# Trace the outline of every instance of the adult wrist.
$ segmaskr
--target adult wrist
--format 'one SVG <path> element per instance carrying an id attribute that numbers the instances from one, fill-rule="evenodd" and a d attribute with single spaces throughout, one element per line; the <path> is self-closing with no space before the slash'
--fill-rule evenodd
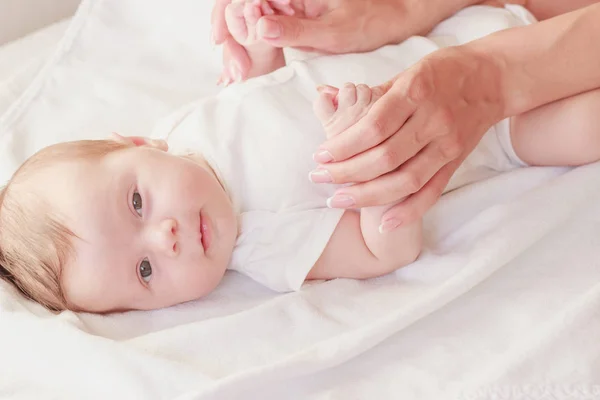
<path id="1" fill-rule="evenodd" d="M 511 86 L 509 82 L 513 79 L 512 72 L 509 68 L 501 53 L 494 51 L 479 41 L 474 41 L 458 47 L 464 54 L 465 63 L 469 63 L 471 76 L 465 81 L 470 83 L 473 87 L 466 89 L 469 91 L 477 94 L 475 98 L 488 105 L 487 109 L 490 122 L 494 123 L 513 115 L 512 111 L 514 107 L 514 98 L 511 92 L 507 88 Z"/>
<path id="2" fill-rule="evenodd" d="M 468 47 L 475 53 L 488 60 L 488 64 L 495 66 L 498 80 L 504 117 L 514 116 L 551 102 L 600 87 L 600 73 L 597 67 L 600 57 L 595 39 L 600 36 L 600 26 L 597 22 L 600 18 L 600 3 L 584 9 L 572 12 L 538 23 L 501 31 L 469 43 Z"/>
<path id="3" fill-rule="evenodd" d="M 499 120 L 516 115 L 531 108 L 530 104 L 534 101 L 531 96 L 530 85 L 535 80 L 535 76 L 529 76 L 525 65 L 515 64 L 507 52 L 504 35 L 500 32 L 463 45 L 482 66 L 480 80 L 487 93 L 485 95 L 499 107 Z"/>

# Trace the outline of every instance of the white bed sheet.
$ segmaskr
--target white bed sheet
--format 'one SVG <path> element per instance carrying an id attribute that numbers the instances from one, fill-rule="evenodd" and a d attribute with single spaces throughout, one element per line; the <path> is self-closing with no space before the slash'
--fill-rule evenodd
<path id="1" fill-rule="evenodd" d="M 35 75 L 40 69 L 47 58 L 55 50 L 56 46 L 63 35 L 69 23 L 70 19 L 65 19 L 43 28 L 15 41 L 0 46 L 0 115 L 4 113 L 9 106 L 20 96 L 33 79 Z"/>
<path id="2" fill-rule="evenodd" d="M 600 346 L 600 263 L 597 256 L 600 243 L 600 164 L 575 169 L 535 168 L 518 170 L 446 195 L 425 219 L 425 252 L 416 264 L 383 278 L 367 281 L 338 280 L 305 286 L 299 293 L 276 295 L 234 272 L 228 274 L 222 286 L 209 298 L 164 310 L 103 316 L 65 312 L 56 316 L 23 299 L 4 283 L 0 283 L 0 398 L 29 399 L 47 398 L 198 399 L 534 399 L 589 399 L 598 397 Z M 159 115 L 199 95 L 214 93 L 220 58 L 207 44 L 210 3 L 188 0 L 168 2 L 85 0 L 50 62 L 15 104 L 0 119 L 0 180 L 6 178 L 24 157 L 48 143 L 82 137 L 102 137 L 112 129 L 133 134 L 145 134 Z M 491 9 L 476 7 L 464 11 L 436 31 L 439 35 L 462 26 L 485 21 Z"/>

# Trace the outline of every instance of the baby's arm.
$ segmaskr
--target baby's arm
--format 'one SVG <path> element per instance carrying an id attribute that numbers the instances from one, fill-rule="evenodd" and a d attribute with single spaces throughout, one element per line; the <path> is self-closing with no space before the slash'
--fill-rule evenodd
<path id="1" fill-rule="evenodd" d="M 380 218 L 388 207 L 372 207 L 363 209 L 359 212 L 355 211 L 346 211 L 342 217 L 324 251 L 308 275 L 307 279 L 326 279 L 343 278 L 364 279 L 384 275 L 412 262 L 417 258 L 421 250 L 422 236 L 421 221 L 401 227 L 389 233 L 379 233 Z"/>
<path id="2" fill-rule="evenodd" d="M 359 211 L 346 211 L 322 255 L 309 274 L 309 279 L 329 279 L 337 277 L 358 278 L 367 278 L 386 274 L 414 261 L 418 256 L 421 250 L 422 236 L 421 221 L 400 227 L 390 232 L 380 232 L 381 217 L 392 205 L 364 208 Z M 330 87 L 322 87 L 314 108 L 317 116 L 323 124 L 326 136 L 330 137 L 341 133 L 367 113 L 371 106 L 381 95 L 365 85 L 346 84 L 341 90 Z M 330 177 L 324 167 L 311 172 L 311 179 L 315 182 L 329 182 Z"/>

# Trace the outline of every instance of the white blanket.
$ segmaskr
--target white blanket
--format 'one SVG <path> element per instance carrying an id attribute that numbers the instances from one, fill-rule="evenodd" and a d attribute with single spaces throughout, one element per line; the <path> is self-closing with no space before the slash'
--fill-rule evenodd
<path id="1" fill-rule="evenodd" d="M 536 398 L 585 399 L 600 396 L 600 351 L 600 264 L 597 255 L 600 244 L 600 164 L 571 169 L 524 168 L 447 194 L 427 216 L 425 224 L 425 252 L 416 263 L 384 278 L 367 281 L 338 280 L 308 285 L 299 293 L 275 294 L 240 275 L 231 272 L 216 292 L 205 299 L 164 310 L 103 316 L 65 312 L 57 316 L 22 298 L 4 283 L 0 283 L 0 398 L 23 399 L 424 399 Z M 4 181 L 26 157 L 39 148 L 56 141 L 105 136 L 109 131 L 146 135 L 158 117 L 199 96 L 215 93 L 220 53 L 210 50 L 208 24 L 211 1 L 84 0 L 56 53 L 22 97 L 0 119 L 0 181 Z M 438 43 L 454 44 L 465 40 L 461 35 L 470 28 L 469 38 L 520 23 L 528 15 L 516 7 L 505 10 L 477 7 L 459 13 L 432 33 Z"/>

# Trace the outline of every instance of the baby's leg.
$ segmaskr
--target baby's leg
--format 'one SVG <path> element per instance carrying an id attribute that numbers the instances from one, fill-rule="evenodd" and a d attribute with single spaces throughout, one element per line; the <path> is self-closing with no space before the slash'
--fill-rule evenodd
<path id="1" fill-rule="evenodd" d="M 226 22 L 232 36 L 239 44 L 243 45 L 250 59 L 251 67 L 247 74 L 242 76 L 241 71 L 237 70 L 232 66 L 224 66 L 224 70 L 220 80 L 227 84 L 233 81 L 240 81 L 269 73 L 285 65 L 285 61 L 283 49 L 274 47 L 259 40 L 256 33 L 256 26 L 259 20 L 262 16 L 275 13 L 265 0 L 242 0 L 234 2 L 227 7 L 226 12 Z"/>
<path id="2" fill-rule="evenodd" d="M 585 164 L 600 160 L 600 89 L 591 91 L 545 105 L 518 116 L 511 118 L 511 138 L 515 152 L 522 160 L 531 165 L 546 166 L 573 166 Z"/>
<path id="3" fill-rule="evenodd" d="M 322 123 L 326 134 L 328 138 L 340 134 L 363 118 L 372 106 L 384 93 L 378 88 L 371 88 L 366 85 L 346 84 L 339 90 L 329 87 L 321 87 L 319 96 L 314 105 L 314 111 Z M 412 262 L 420 252 L 422 239 L 421 228 L 421 221 L 399 227 L 397 221 L 391 221 L 381 222 L 383 214 L 397 203 L 374 207 L 365 207 L 360 210 L 360 223 L 363 236 L 370 249 L 378 254 L 389 254 L 391 248 L 396 248 L 390 254 L 402 254 L 405 262 Z M 316 173 L 311 173 L 311 179 L 315 182 L 327 182 L 327 177 Z"/>

